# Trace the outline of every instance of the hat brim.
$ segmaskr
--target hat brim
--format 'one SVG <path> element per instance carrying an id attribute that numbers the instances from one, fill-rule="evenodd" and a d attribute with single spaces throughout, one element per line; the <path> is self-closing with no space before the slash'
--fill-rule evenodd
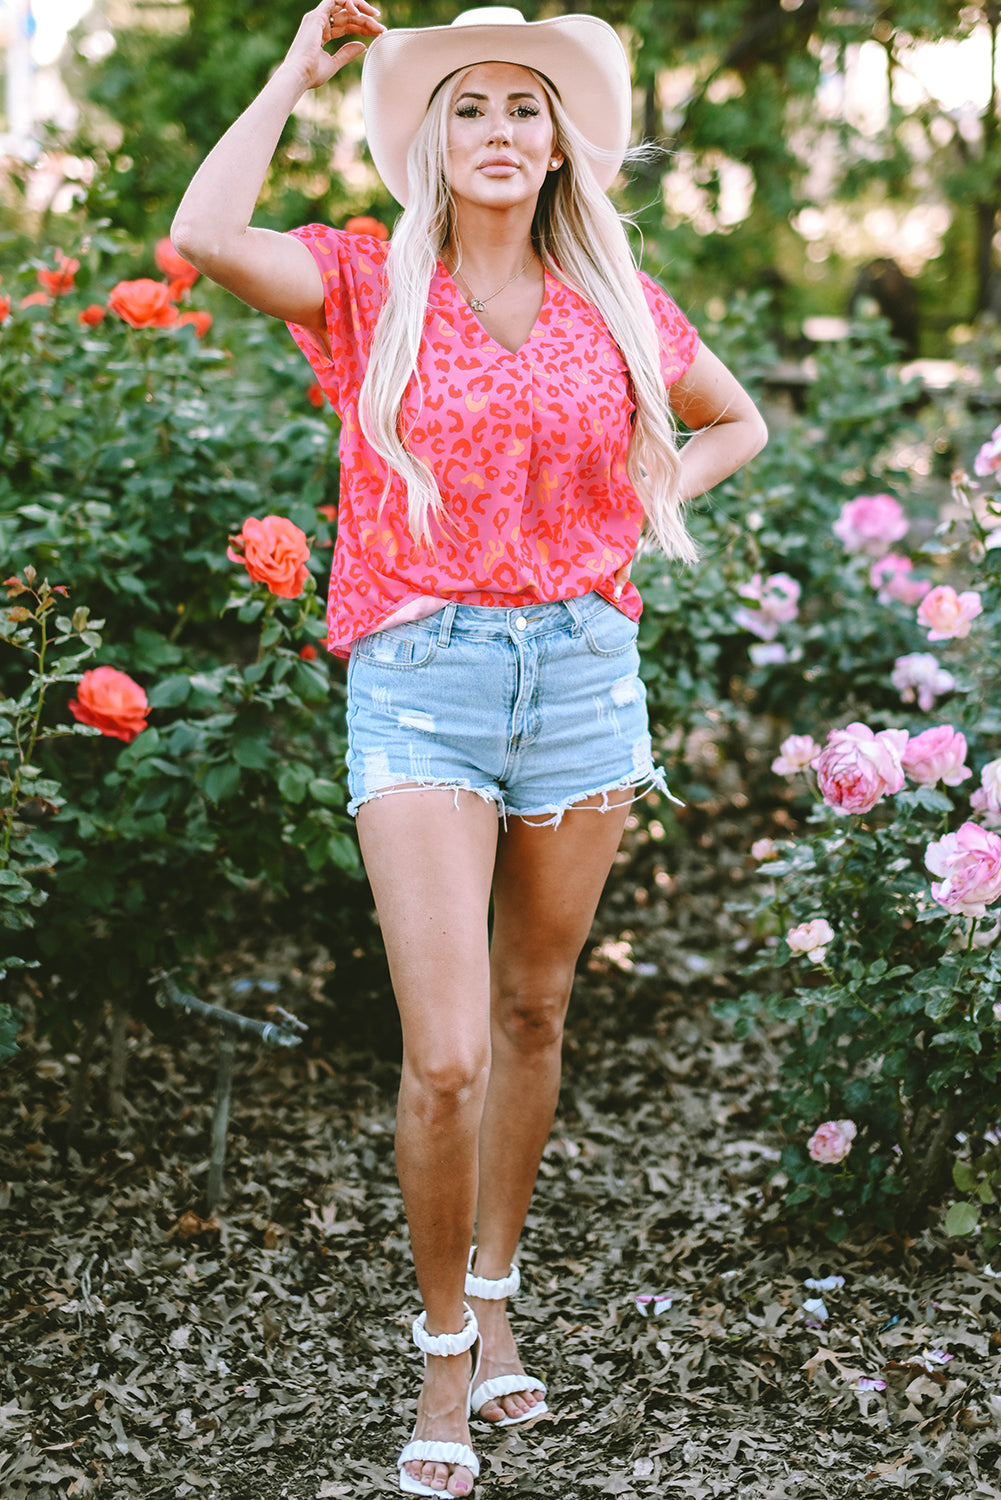
<path id="1" fill-rule="evenodd" d="M 483 61 L 504 62 L 535 69 L 552 81 L 572 122 L 596 150 L 589 158 L 599 184 L 607 189 L 615 179 L 628 144 L 631 126 L 632 96 L 628 61 L 618 35 L 608 23 L 590 15 L 567 15 L 537 22 L 451 26 L 389 30 L 375 39 L 367 49 L 362 70 L 362 101 L 369 149 L 380 176 L 395 199 L 405 206 L 408 198 L 407 153 L 438 84 L 453 72 Z"/>

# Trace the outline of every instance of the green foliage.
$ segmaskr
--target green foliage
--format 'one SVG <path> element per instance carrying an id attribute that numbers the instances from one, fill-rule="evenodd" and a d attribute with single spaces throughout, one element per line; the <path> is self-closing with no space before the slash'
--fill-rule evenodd
<path id="1" fill-rule="evenodd" d="M 0 725 L 4 730 L 8 814 L 3 869 L 16 957 L 41 966 L 35 976 L 58 1025 L 69 1020 L 67 1006 L 142 992 L 151 968 L 170 967 L 234 938 L 247 892 L 295 899 L 323 880 L 329 917 L 337 912 L 338 881 L 348 902 L 359 864 L 343 793 L 344 677 L 315 649 L 325 634 L 316 578 L 323 575 L 337 481 L 336 426 L 305 401 L 308 371 L 275 325 L 229 328 L 230 350 L 201 344 L 192 327 L 131 329 L 109 312 L 97 327 L 81 327 L 77 314 L 131 267 L 109 263 L 109 247 L 96 235 L 81 249 L 77 289 L 43 307 L 16 310 L 0 327 L 0 547 L 21 581 L 12 589 L 6 647 L 0 655 Z M 315 540 L 310 574 L 299 600 L 277 599 L 226 557 L 227 541 L 250 515 L 285 514 Z M 149 726 L 127 745 L 71 722 L 66 691 L 89 659 L 127 672 L 148 694 Z M 4 276 L 16 294 L 32 285 L 33 266 Z"/>
<path id="2" fill-rule="evenodd" d="M 878 320 L 856 324 L 845 344 L 829 346 L 818 360 L 817 375 L 805 392 L 803 413 L 774 422 L 769 445 L 754 463 L 696 505 L 691 523 L 704 557 L 696 569 L 666 569 L 649 553 L 634 570 L 646 603 L 640 630 L 652 719 L 680 757 L 687 733 L 706 717 L 736 725 L 750 712 L 788 719 L 798 731 L 832 719 L 892 710 L 900 701 L 889 681 L 894 659 L 920 642 L 911 611 L 879 605 L 868 579 L 868 563 L 848 555 L 831 530 L 844 504 L 864 489 L 896 489 L 905 495 L 911 483 L 895 454 L 915 432 L 906 410 L 914 392 L 897 375 L 884 323 Z M 706 338 L 756 396 L 774 353 L 760 336 L 766 298 L 761 295 L 733 301 L 723 327 L 707 327 Z M 743 602 L 739 589 L 754 578 L 778 574 L 790 576 L 802 591 L 798 617 L 772 642 L 757 640 L 733 619 Z M 684 763 L 677 768 L 679 793 L 684 796 Z"/>

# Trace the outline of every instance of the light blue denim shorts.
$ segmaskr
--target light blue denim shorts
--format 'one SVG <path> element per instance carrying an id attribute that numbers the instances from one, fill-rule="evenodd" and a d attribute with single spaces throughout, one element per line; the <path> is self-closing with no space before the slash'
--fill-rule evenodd
<path id="1" fill-rule="evenodd" d="M 656 786 L 670 797 L 662 771 L 653 764 L 644 685 L 638 674 L 637 625 L 598 594 L 518 609 L 449 604 L 433 615 L 365 635 L 353 645 L 348 670 L 348 764 L 351 815 L 366 801 L 400 791 L 431 787 L 470 791 L 495 803 L 500 817 L 518 816 L 557 826 L 568 807 L 602 793 L 599 810 L 609 807 L 608 793 L 628 787 L 636 797 Z"/>

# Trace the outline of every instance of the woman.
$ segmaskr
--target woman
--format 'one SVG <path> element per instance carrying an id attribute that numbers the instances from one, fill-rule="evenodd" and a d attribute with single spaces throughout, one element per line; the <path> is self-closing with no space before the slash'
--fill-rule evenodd
<path id="1" fill-rule="evenodd" d="M 640 601 L 628 571 L 644 519 L 671 556 L 694 558 L 680 508 L 752 458 L 767 436 L 752 402 L 659 287 L 636 272 L 621 225 L 605 195 L 627 150 L 631 110 L 628 64 L 615 31 L 590 15 L 530 23 L 506 6 L 465 12 L 450 26 L 387 33 L 367 0 L 324 0 L 305 17 L 284 63 L 198 171 L 177 213 L 172 236 L 181 253 L 252 306 L 286 320 L 342 419 L 339 525 L 329 602 L 330 648 L 351 658 L 348 671 L 351 803 L 384 937 L 405 1040 L 395 1145 L 424 1311 L 413 1330 L 426 1362 L 414 1436 L 399 1458 L 399 1485 L 406 1493 L 468 1495 L 479 1470 L 467 1427 L 470 1409 L 495 1426 L 531 1420 L 546 1410 L 545 1387 L 521 1366 L 505 1306 L 519 1279 L 513 1260 L 558 1097 L 562 1030 L 574 971 L 633 798 L 664 779 L 653 763 L 635 641 Z M 285 119 L 305 90 L 324 83 L 365 49 L 356 39 L 328 55 L 327 42 L 368 37 L 362 92 L 369 148 L 386 185 L 405 206 L 391 245 L 313 225 L 284 236 L 248 224 Z M 670 408 L 695 434 L 676 451 Z"/>

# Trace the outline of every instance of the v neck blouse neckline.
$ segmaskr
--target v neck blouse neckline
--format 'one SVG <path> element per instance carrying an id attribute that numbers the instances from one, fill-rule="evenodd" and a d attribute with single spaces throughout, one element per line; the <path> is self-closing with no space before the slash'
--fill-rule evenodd
<path id="1" fill-rule="evenodd" d="M 544 285 L 543 298 L 534 323 L 522 344 L 515 351 L 503 344 L 490 333 L 464 297 L 457 283 L 440 256 L 437 263 L 439 277 L 460 311 L 479 332 L 483 340 L 505 355 L 516 358 L 524 354 L 542 330 L 548 319 L 544 318 L 551 304 L 557 280 L 543 264 Z"/>

